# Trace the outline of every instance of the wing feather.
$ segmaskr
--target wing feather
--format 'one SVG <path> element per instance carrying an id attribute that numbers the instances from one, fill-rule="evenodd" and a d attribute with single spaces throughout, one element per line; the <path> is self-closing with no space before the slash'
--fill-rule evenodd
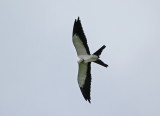
<path id="1" fill-rule="evenodd" d="M 90 74 L 91 70 L 91 63 L 90 62 L 88 63 L 80 63 L 79 66 L 78 79 L 78 83 L 83 96 L 86 101 L 88 100 L 90 104 L 91 96 L 90 98 L 90 94 L 91 88 L 90 90 L 91 86 L 91 72 Z"/>
<path id="2" fill-rule="evenodd" d="M 75 20 L 73 28 L 73 32 L 72 37 L 73 43 L 76 49 L 77 53 L 77 55 L 90 55 L 89 46 L 88 48 L 87 40 L 83 31 L 83 29 L 79 18 L 79 16 L 77 20 Z"/>

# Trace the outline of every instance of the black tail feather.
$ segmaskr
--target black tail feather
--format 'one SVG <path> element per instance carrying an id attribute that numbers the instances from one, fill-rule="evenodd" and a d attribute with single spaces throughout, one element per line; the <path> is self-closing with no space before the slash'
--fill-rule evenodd
<path id="1" fill-rule="evenodd" d="M 108 65 L 104 63 L 104 62 L 99 59 L 96 61 L 94 62 L 96 63 L 103 66 L 107 68 L 108 66 Z"/>
<path id="2" fill-rule="evenodd" d="M 96 51 L 93 55 L 97 55 L 99 57 L 100 56 L 102 51 L 106 46 L 104 44 L 101 48 Z"/>

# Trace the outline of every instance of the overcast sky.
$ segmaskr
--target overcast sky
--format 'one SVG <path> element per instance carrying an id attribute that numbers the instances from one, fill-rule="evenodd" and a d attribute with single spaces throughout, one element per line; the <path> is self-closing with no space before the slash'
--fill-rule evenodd
<path id="1" fill-rule="evenodd" d="M 83 0 L 1 0 L 0 3 L 0 116 L 160 116 L 160 0 Z M 72 30 L 74 21 L 79 15 L 85 33 L 87 38 L 91 53 L 93 53 L 103 45 L 106 45 L 106 49 L 102 52 L 101 59 L 110 66 L 107 69 L 99 65 L 92 63 L 92 67 L 91 72 L 92 76 L 91 99 L 91 104 L 85 101 L 80 91 L 77 81 L 78 68 L 76 52 L 72 42 Z"/>

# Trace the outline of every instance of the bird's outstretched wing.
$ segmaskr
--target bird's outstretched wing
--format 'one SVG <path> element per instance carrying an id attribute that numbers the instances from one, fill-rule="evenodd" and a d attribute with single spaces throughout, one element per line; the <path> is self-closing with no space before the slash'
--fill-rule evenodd
<path id="1" fill-rule="evenodd" d="M 72 37 L 73 43 L 76 49 L 78 57 L 80 55 L 90 55 L 90 53 L 89 48 L 87 44 L 87 40 L 83 31 L 83 29 L 79 18 L 79 16 L 77 20 L 75 20 L 73 28 L 73 32 Z"/>
<path id="2" fill-rule="evenodd" d="M 88 99 L 89 104 L 91 99 L 90 95 L 91 81 L 91 73 L 90 75 L 91 67 L 91 63 L 90 62 L 88 63 L 80 63 L 79 66 L 78 79 L 78 83 L 83 96 L 87 102 Z"/>

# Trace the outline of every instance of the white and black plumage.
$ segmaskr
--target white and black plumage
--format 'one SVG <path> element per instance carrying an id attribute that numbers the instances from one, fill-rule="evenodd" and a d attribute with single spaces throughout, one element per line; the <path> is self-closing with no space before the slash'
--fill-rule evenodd
<path id="1" fill-rule="evenodd" d="M 89 48 L 87 44 L 87 40 L 83 31 L 81 23 L 79 18 L 79 16 L 77 20 L 75 20 L 73 28 L 73 33 L 72 37 L 73 43 L 75 47 L 77 52 L 79 68 L 78 75 L 78 83 L 83 96 L 85 99 L 86 101 L 87 99 L 90 104 L 91 96 L 90 98 L 91 80 L 91 62 L 94 62 L 101 65 L 105 67 L 109 66 L 103 62 L 99 59 L 99 55 L 100 56 L 102 51 L 106 46 L 104 45 L 98 50 L 93 54 L 91 56 Z"/>

